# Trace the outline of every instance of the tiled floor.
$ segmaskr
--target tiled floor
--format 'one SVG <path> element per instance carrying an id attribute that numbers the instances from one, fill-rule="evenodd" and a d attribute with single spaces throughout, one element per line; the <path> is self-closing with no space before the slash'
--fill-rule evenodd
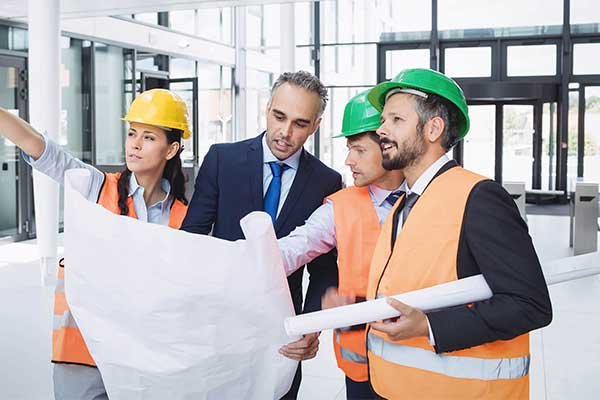
<path id="1" fill-rule="evenodd" d="M 51 369 L 49 365 L 52 293 L 50 289 L 41 285 L 39 266 L 35 255 L 36 247 L 31 243 L 8 244 L 0 247 L 0 400 L 43 400 L 52 399 Z M 600 303 L 600 277 L 596 276 L 554 286 L 550 289 L 554 310 L 554 320 L 550 326 L 531 335 L 532 364 L 531 369 L 531 398 L 536 400 L 587 399 L 599 399 L 600 384 L 600 314 L 597 310 Z M 338 400 L 345 399 L 343 375 L 336 367 L 331 344 L 331 331 L 322 332 L 320 350 L 316 358 L 304 363 L 300 400 Z M 529 215 L 530 230 L 542 262 L 569 256 L 568 239 L 568 217 Z"/>

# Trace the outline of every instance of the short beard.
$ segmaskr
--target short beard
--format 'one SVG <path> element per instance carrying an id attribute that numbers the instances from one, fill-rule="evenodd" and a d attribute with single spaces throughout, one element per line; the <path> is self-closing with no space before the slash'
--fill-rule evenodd
<path id="1" fill-rule="evenodd" d="M 417 128 L 416 136 L 415 139 L 410 142 L 404 142 L 402 146 L 400 147 L 397 142 L 394 142 L 386 138 L 382 138 L 381 143 L 394 143 L 397 147 L 397 154 L 395 157 L 391 158 L 384 153 L 383 155 L 382 164 L 383 168 L 389 171 L 394 170 L 401 170 L 414 164 L 426 151 L 423 129 Z"/>

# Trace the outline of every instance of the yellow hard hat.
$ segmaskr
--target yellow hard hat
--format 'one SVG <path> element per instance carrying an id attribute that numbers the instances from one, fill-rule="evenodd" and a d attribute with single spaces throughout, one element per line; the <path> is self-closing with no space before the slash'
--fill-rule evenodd
<path id="1" fill-rule="evenodd" d="M 187 105 L 177 94 L 165 89 L 152 89 L 144 92 L 137 96 L 131 105 L 127 114 L 122 120 L 146 124 L 161 127 L 182 130 L 182 139 L 188 139 L 191 134 L 189 127 Z"/>

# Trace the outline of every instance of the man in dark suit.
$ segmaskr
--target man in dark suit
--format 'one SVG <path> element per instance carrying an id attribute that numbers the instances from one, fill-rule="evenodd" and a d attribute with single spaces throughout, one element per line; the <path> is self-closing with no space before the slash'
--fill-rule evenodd
<path id="1" fill-rule="evenodd" d="M 435 71 L 423 69 L 404 70 L 391 81 L 379 84 L 367 95 L 371 104 L 382 111 L 380 134 L 384 169 L 403 169 L 406 180 L 404 187 L 405 195 L 397 203 L 384 225 L 373 258 L 369 280 L 368 299 L 388 296 L 452 281 L 478 274 L 483 275 L 494 295 L 489 299 L 462 306 L 425 313 L 393 299 L 387 301 L 402 314 L 398 319 L 370 324 L 367 336 L 370 379 L 375 391 L 385 398 L 422 399 L 426 398 L 465 399 L 527 399 L 529 395 L 529 332 L 550 323 L 552 315 L 551 305 L 544 277 L 527 228 L 509 194 L 497 183 L 462 168 L 445 155 L 454 144 L 465 136 L 469 128 L 468 108 L 462 91 L 453 80 Z"/>
<path id="2" fill-rule="evenodd" d="M 267 130 L 256 137 L 235 143 L 213 144 L 205 157 L 196 180 L 195 189 L 182 229 L 189 232 L 212 235 L 227 240 L 238 240 L 244 237 L 239 224 L 241 218 L 253 211 L 264 210 L 272 216 L 277 237 L 287 236 L 296 226 L 302 225 L 312 212 L 322 204 L 324 198 L 341 189 L 341 176 L 303 149 L 304 142 L 317 130 L 327 103 L 327 91 L 318 78 L 304 71 L 292 73 L 283 73 L 274 84 L 266 110 Z M 305 301 L 302 309 L 302 285 L 303 267 L 289 276 L 288 281 L 296 313 L 320 310 L 321 297 L 328 287 L 337 285 L 337 264 L 335 250 L 316 259 L 309 264 L 310 281 Z M 283 355 L 299 361 L 313 358 L 316 354 L 319 342 L 317 334 L 309 334 L 279 350 Z M 283 398 L 295 398 L 300 384 L 301 374 L 299 366 L 291 391 Z"/>

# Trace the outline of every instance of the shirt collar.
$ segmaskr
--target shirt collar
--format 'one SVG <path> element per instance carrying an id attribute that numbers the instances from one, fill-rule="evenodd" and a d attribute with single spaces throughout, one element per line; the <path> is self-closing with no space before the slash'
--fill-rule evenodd
<path id="1" fill-rule="evenodd" d="M 136 178 L 134 173 L 132 172 L 130 176 L 129 187 L 129 196 L 134 196 L 135 192 L 139 190 L 143 196 L 144 188 L 139 185 Z M 161 182 L 161 189 L 166 193 L 164 199 L 155 204 L 164 204 L 170 196 L 171 186 L 168 180 L 162 177 Z"/>
<path id="2" fill-rule="evenodd" d="M 412 188 L 409 188 L 407 182 L 405 181 L 402 188 L 407 194 L 414 193 L 421 196 L 426 188 L 440 169 L 450 160 L 446 154 L 444 154 L 424 171 L 414 184 Z"/>
<path id="3" fill-rule="evenodd" d="M 288 158 L 284 160 L 280 160 L 275 157 L 268 146 L 266 142 L 266 131 L 262 138 L 263 156 L 263 163 L 276 162 L 285 163 L 289 167 L 297 171 L 299 165 L 301 154 L 303 148 L 302 147 Z"/>
<path id="4" fill-rule="evenodd" d="M 382 206 L 385 202 L 387 198 L 391 193 L 399 190 L 403 187 L 404 183 L 397 188 L 393 190 L 389 190 L 383 189 L 373 184 L 368 185 L 369 192 L 371 196 L 375 201 L 378 206 Z"/>

